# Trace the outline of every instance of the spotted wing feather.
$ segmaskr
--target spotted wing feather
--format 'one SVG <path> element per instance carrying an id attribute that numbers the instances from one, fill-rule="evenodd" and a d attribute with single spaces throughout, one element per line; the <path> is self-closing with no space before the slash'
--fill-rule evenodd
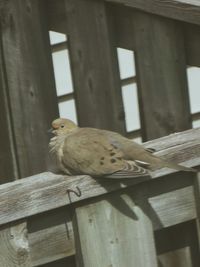
<path id="1" fill-rule="evenodd" d="M 124 159 L 124 155 L 120 148 L 112 144 L 105 134 L 100 135 L 96 129 L 86 128 L 81 128 L 75 133 L 67 138 L 64 145 L 63 152 L 63 164 L 74 174 L 87 174 L 93 176 L 105 176 L 111 178 L 132 178 L 138 176 L 142 176 L 147 175 L 147 171 L 142 167 L 132 161 L 128 161 Z"/>

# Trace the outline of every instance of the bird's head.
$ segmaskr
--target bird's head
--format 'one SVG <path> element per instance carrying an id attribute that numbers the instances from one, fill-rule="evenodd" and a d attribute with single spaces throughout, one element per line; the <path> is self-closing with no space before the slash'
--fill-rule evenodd
<path id="1" fill-rule="evenodd" d="M 57 118 L 59 119 L 55 119 L 52 123 L 52 128 L 50 130 L 53 134 L 58 136 L 59 135 L 70 133 L 70 132 L 78 127 L 74 122 L 68 119 L 62 118 Z"/>

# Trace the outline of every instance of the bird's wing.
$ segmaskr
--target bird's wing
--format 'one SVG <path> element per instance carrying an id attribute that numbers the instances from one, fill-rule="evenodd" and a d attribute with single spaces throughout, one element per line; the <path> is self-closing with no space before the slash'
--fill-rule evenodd
<path id="1" fill-rule="evenodd" d="M 139 166 L 149 170 L 153 170 L 158 169 L 165 167 L 178 170 L 180 171 L 184 171 L 197 172 L 197 170 L 192 168 L 187 167 L 177 164 L 173 162 L 169 162 L 153 154 L 153 153 L 157 151 L 153 148 L 145 148 L 141 145 L 134 142 L 116 133 L 114 133 L 107 131 L 106 133 L 110 139 L 110 142 L 116 146 L 116 147 L 120 148 L 123 153 L 126 160 L 130 160 L 135 162 Z"/>
<path id="2" fill-rule="evenodd" d="M 144 168 L 137 165 L 136 163 L 127 161 L 123 158 L 123 153 L 119 148 L 112 144 L 103 132 L 99 130 L 88 128 L 81 128 L 66 138 L 63 148 L 63 154 L 62 163 L 68 168 L 75 174 L 87 174 L 93 176 L 105 176 L 111 178 L 130 178 L 147 175 L 148 173 Z"/>
<path id="3" fill-rule="evenodd" d="M 107 178 L 117 179 L 128 178 L 133 178 L 143 176 L 149 176 L 149 172 L 145 169 L 136 164 L 134 161 L 125 161 L 124 163 L 124 167 L 123 169 L 113 173 L 112 174 L 104 175 Z"/>

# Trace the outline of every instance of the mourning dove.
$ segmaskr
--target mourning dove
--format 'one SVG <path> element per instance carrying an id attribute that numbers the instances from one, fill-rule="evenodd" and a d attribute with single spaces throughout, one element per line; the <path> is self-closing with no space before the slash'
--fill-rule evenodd
<path id="1" fill-rule="evenodd" d="M 59 167 L 64 173 L 71 175 L 77 175 L 86 174 L 95 177 L 120 178 L 131 178 L 149 175 L 149 170 L 160 169 L 158 168 L 166 167 L 178 170 L 187 171 L 195 171 L 194 169 L 185 167 L 174 163 L 168 162 L 152 154 L 152 151 L 146 149 L 142 146 L 130 140 L 115 132 L 91 128 L 84 128 L 78 127 L 75 123 L 68 119 L 58 118 L 52 122 L 52 132 L 55 136 L 51 139 L 49 144 L 51 152 L 56 156 Z"/>

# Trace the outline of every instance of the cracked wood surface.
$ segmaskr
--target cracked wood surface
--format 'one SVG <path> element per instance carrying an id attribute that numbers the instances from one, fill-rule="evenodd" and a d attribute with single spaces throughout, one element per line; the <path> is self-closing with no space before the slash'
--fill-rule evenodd
<path id="1" fill-rule="evenodd" d="M 114 191 L 134 185 L 143 182 L 141 178 L 132 179 L 127 181 L 122 181 L 121 183 L 111 180 L 100 179 L 96 180 L 88 176 L 72 176 L 58 175 L 46 172 L 13 182 L 5 184 L 0 186 L 0 208 L 1 212 L 0 217 L 0 225 L 13 221 L 31 216 L 40 213 L 67 205 L 68 205 L 72 202 L 76 202 L 87 199 Z M 170 135 L 170 136 L 151 141 L 145 144 L 146 147 L 152 147 L 156 149 L 156 154 L 173 161 L 180 162 L 188 166 L 196 166 L 200 165 L 200 129 L 194 129 L 182 133 Z M 176 170 L 173 170 L 166 168 L 165 168 L 152 172 L 152 178 L 144 178 L 146 179 L 154 179 L 159 177 L 177 172 Z M 77 185 L 81 192 L 81 196 L 79 197 L 72 193 L 68 194 L 66 189 L 72 189 L 77 190 Z M 188 175 L 192 175 L 189 172 Z"/>
<path id="2" fill-rule="evenodd" d="M 124 211 L 123 195 L 133 198 L 136 204 L 151 219 L 154 231 L 160 229 L 193 219 L 197 218 L 195 198 L 193 185 L 195 174 L 191 173 L 181 172 L 165 168 L 156 171 L 152 173 L 152 179 L 146 180 L 137 179 L 129 180 L 126 184 L 124 180 L 120 183 L 112 180 L 96 180 L 88 176 L 67 176 L 55 174 L 47 172 L 36 175 L 10 183 L 5 184 L 0 186 L 0 225 L 21 219 L 28 218 L 28 224 L 34 225 L 38 222 L 38 228 L 29 232 L 29 242 L 31 258 L 33 266 L 46 263 L 73 255 L 75 254 L 73 230 L 71 218 L 62 218 L 60 223 L 56 221 L 55 225 L 41 226 L 37 217 L 46 218 L 49 223 L 52 219 L 46 215 L 56 209 L 57 214 L 59 209 L 66 209 L 66 211 L 62 210 L 61 215 L 69 213 L 68 209 L 71 202 L 82 205 L 83 200 L 87 202 L 95 201 L 95 197 L 106 199 L 111 197 L 110 191 L 119 196 L 119 208 Z M 165 158 L 173 160 L 177 162 L 181 162 L 188 166 L 200 166 L 200 129 L 194 129 L 184 132 L 175 134 L 145 143 L 145 147 L 151 147 L 156 150 L 156 154 Z M 74 193 L 67 194 L 67 189 L 71 188 L 75 190 L 77 185 L 83 193 L 79 199 Z"/>

